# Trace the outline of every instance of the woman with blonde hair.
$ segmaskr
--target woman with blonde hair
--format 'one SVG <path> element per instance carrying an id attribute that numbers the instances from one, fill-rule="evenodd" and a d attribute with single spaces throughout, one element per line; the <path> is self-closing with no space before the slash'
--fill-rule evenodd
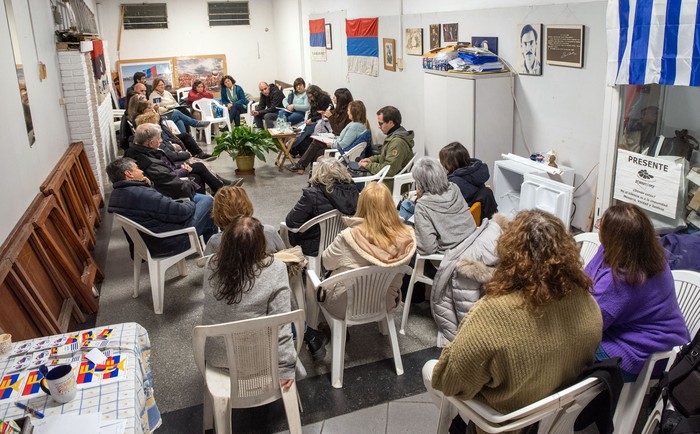
<path id="1" fill-rule="evenodd" d="M 313 170 L 313 174 L 309 180 L 310 186 L 303 189 L 301 197 L 286 217 L 286 225 L 290 228 L 298 228 L 311 219 L 322 214 L 335 209 L 346 215 L 353 215 L 356 210 L 359 193 L 350 175 L 341 162 L 334 158 L 325 158 L 316 163 Z M 289 233 L 289 238 L 292 245 L 300 245 L 305 256 L 315 256 L 319 254 L 318 249 L 320 234 L 320 229 L 316 226 L 303 233 Z"/>
<path id="2" fill-rule="evenodd" d="M 224 231 L 236 219 L 241 216 L 245 216 L 249 217 L 253 215 L 254 209 L 252 202 L 246 192 L 242 187 L 234 186 L 225 186 L 217 191 L 214 197 L 214 201 L 212 209 L 212 218 L 217 227 Z M 271 225 L 263 224 L 264 238 L 266 246 L 265 251 L 269 253 L 274 253 L 286 248 L 277 230 Z M 205 256 L 217 252 L 221 243 L 223 232 L 219 232 L 211 237 L 207 244 L 205 251 Z"/>
<path id="3" fill-rule="evenodd" d="M 599 235 L 601 243 L 598 251 L 586 267 L 586 272 L 593 281 L 593 294 L 599 305 L 603 316 L 603 339 L 596 357 L 601 360 L 611 357 L 621 357 L 620 367 L 623 371 L 623 379 L 627 382 L 634 381 L 651 353 L 670 350 L 691 340 L 677 301 L 673 277 L 663 248 L 660 243 L 650 220 L 638 206 L 622 203 L 608 208 L 602 216 Z M 660 368 L 654 374 L 661 374 Z"/>
<path id="4" fill-rule="evenodd" d="M 390 267 L 408 264 L 416 251 L 416 243 L 413 229 L 402 223 L 397 213 L 391 193 L 385 185 L 372 182 L 365 187 L 360 195 L 355 217 L 345 219 L 349 227 L 341 232 L 330 246 L 323 252 L 322 259 L 324 268 L 335 274 L 365 266 L 375 266 Z M 337 286 L 327 294 L 324 307 L 333 315 L 342 319 L 345 315 L 347 297 L 344 287 Z M 400 288 L 403 276 L 398 274 L 391 283 L 386 302 L 388 311 L 393 310 L 401 300 Z"/>
<path id="5" fill-rule="evenodd" d="M 440 359 L 427 362 L 423 369 L 424 382 L 437 405 L 444 395 L 482 401 L 504 414 L 523 407 L 549 395 L 558 389 L 572 384 L 584 368 L 593 363 L 596 350 L 601 340 L 602 320 L 599 308 L 589 291 L 591 281 L 583 271 L 575 241 L 558 218 L 538 209 L 519 212 L 498 240 L 497 251 L 500 261 L 492 280 L 485 285 L 486 295 L 476 303 L 459 326 L 455 340 L 443 349 Z"/>

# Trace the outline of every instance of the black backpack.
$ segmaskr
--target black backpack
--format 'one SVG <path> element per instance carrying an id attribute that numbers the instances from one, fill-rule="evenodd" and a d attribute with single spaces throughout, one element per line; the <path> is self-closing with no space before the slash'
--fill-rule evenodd
<path id="1" fill-rule="evenodd" d="M 664 411 L 662 416 L 661 433 L 683 434 L 700 433 L 700 331 L 698 331 L 691 342 L 683 347 L 676 358 L 671 368 L 664 376 L 660 383 L 661 391 L 664 401 L 664 407 L 669 400 L 673 405 L 676 412 Z"/>

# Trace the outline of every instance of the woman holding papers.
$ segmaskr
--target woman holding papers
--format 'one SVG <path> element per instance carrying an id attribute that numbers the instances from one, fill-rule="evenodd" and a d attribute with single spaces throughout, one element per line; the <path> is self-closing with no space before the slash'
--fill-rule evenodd
<path id="1" fill-rule="evenodd" d="M 337 137 L 317 135 L 311 137 L 315 139 L 299 161 L 288 170 L 290 170 L 299 174 L 303 174 L 307 165 L 323 155 L 325 150 L 332 147 L 336 149 L 342 150 L 353 144 L 356 139 L 370 127 L 366 117 L 366 109 L 363 101 L 351 101 L 347 107 L 347 114 L 351 122 L 346 125 Z"/>

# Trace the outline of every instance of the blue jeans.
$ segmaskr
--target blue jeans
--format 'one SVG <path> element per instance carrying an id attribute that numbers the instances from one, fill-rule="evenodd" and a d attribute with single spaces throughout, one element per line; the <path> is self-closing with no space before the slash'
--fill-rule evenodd
<path id="1" fill-rule="evenodd" d="M 286 117 L 288 122 L 292 125 L 296 125 L 303 121 L 305 116 L 304 112 L 295 111 L 291 113 L 289 113 L 285 111 L 280 110 L 278 116 L 284 113 Z"/>
<path id="2" fill-rule="evenodd" d="M 213 204 L 213 197 L 208 195 L 198 193 L 194 195 L 193 200 L 195 204 L 195 211 L 192 224 L 196 229 L 197 234 L 202 236 L 205 242 L 208 242 L 209 238 L 218 231 L 218 230 L 211 217 L 211 212 Z"/>
<path id="3" fill-rule="evenodd" d="M 230 121 L 234 123 L 235 126 L 240 126 L 240 118 L 241 114 L 246 113 L 248 109 L 244 106 L 239 104 L 232 104 L 232 106 L 228 109 L 229 113 L 229 117 Z"/>
<path id="4" fill-rule="evenodd" d="M 187 131 L 185 124 L 190 125 L 188 126 L 197 127 L 198 121 L 184 114 L 176 109 L 171 112 L 166 114 L 165 117 L 173 121 L 177 126 L 181 134 L 182 133 L 186 133 Z"/>

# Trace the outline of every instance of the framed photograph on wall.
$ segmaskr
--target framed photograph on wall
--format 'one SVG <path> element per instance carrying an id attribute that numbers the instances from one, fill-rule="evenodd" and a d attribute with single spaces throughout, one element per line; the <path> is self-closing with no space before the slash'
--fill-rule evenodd
<path id="1" fill-rule="evenodd" d="M 584 25 L 549 25 L 545 27 L 547 31 L 546 38 L 546 64 L 579 68 L 583 68 L 584 40 Z"/>
<path id="2" fill-rule="evenodd" d="M 405 30 L 406 50 L 406 55 L 414 55 L 423 56 L 423 28 L 408 28 Z"/>
<path id="3" fill-rule="evenodd" d="M 395 39 L 383 38 L 384 67 L 384 69 L 391 71 L 396 71 L 396 54 Z"/>
<path id="4" fill-rule="evenodd" d="M 442 24 L 443 32 L 443 42 L 447 43 L 448 42 L 452 43 L 453 42 L 458 42 L 458 23 L 452 23 L 448 24 Z"/>
<path id="5" fill-rule="evenodd" d="M 432 50 L 440 47 L 440 25 L 438 24 L 431 24 L 429 27 L 430 34 L 429 43 L 430 50 Z"/>
<path id="6" fill-rule="evenodd" d="M 493 53 L 497 55 L 498 53 L 498 37 L 476 36 L 471 37 L 471 42 L 473 47 L 482 48 L 488 50 Z"/>
<path id="7" fill-rule="evenodd" d="M 133 85 L 133 74 L 140 71 L 145 73 L 149 84 L 156 78 L 162 78 L 165 82 L 166 90 L 172 90 L 177 86 L 174 71 L 174 58 L 169 57 L 167 58 L 155 58 L 141 59 L 123 60 L 117 61 L 117 66 L 122 94 L 123 97 L 126 96 L 126 89 Z"/>
<path id="8" fill-rule="evenodd" d="M 325 35 L 326 49 L 331 51 L 332 47 L 332 28 L 330 23 L 326 23 L 325 26 Z"/>
<path id="9" fill-rule="evenodd" d="M 176 68 L 177 88 L 187 87 L 191 87 L 195 80 L 201 80 L 204 84 L 206 89 L 213 93 L 217 98 L 220 94 L 221 88 L 220 83 L 223 76 L 227 74 L 226 61 L 226 56 L 222 54 L 208 55 L 184 56 L 175 58 Z"/>
<path id="10" fill-rule="evenodd" d="M 542 49 L 541 45 L 542 33 L 542 24 L 526 24 L 517 25 L 518 45 L 521 56 L 516 63 L 518 72 L 522 75 L 542 75 L 541 58 Z"/>

